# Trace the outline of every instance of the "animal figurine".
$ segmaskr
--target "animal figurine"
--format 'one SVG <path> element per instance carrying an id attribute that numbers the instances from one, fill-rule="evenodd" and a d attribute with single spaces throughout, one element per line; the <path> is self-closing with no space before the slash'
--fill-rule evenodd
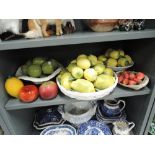
<path id="1" fill-rule="evenodd" d="M 65 28 L 68 24 L 69 22 L 70 24 L 69 26 L 73 29 L 71 30 L 75 31 L 75 25 L 74 20 L 70 19 L 29 19 L 28 22 L 28 27 L 29 31 L 25 33 L 22 34 L 26 37 L 24 38 L 31 38 L 48 37 L 50 36 L 54 33 L 50 30 L 47 30 L 48 26 L 51 25 L 55 25 L 56 27 L 56 35 L 59 36 L 63 34 L 63 30 L 62 26 L 63 27 Z"/>

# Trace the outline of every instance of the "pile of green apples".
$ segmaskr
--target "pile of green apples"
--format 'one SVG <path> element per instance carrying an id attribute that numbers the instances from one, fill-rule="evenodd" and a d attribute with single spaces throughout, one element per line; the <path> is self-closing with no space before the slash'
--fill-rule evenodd
<path id="1" fill-rule="evenodd" d="M 72 60 L 66 68 L 62 70 L 58 76 L 59 83 L 66 89 L 69 90 L 78 91 L 76 92 L 86 93 L 95 92 L 99 90 L 103 90 L 110 87 L 111 86 L 115 83 L 115 76 L 113 71 L 111 68 L 107 68 L 103 63 L 103 62 L 98 59 L 99 58 L 94 55 L 90 55 L 80 54 L 76 59 Z"/>
<path id="2" fill-rule="evenodd" d="M 50 59 L 43 57 L 35 57 L 31 60 L 28 60 L 25 64 L 21 66 L 21 68 L 23 75 L 26 75 L 30 77 L 39 78 L 45 76 L 47 76 L 51 74 L 59 67 L 59 63 L 54 59 Z"/>
<path id="3" fill-rule="evenodd" d="M 117 50 L 112 49 L 108 49 L 104 55 L 100 55 L 99 58 L 100 62 L 101 61 L 105 64 L 110 67 L 125 67 L 133 64 L 133 60 L 132 59 L 129 55 L 125 54 L 126 53 L 122 50 L 121 49 Z"/>

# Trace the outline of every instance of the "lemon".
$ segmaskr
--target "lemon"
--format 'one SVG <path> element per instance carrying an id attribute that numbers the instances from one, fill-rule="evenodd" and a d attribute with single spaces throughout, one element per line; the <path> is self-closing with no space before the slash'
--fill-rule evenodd
<path id="1" fill-rule="evenodd" d="M 118 59 L 120 55 L 120 52 L 116 50 L 110 52 L 110 57 L 114 59 Z"/>
<path id="2" fill-rule="evenodd" d="M 104 62 L 108 59 L 104 56 L 106 55 L 100 55 L 98 58 L 99 62 L 100 61 Z"/>
<path id="3" fill-rule="evenodd" d="M 91 63 L 91 66 L 95 66 L 97 64 L 97 60 L 98 61 L 96 56 L 94 55 L 89 55 L 88 58 Z"/>
<path id="4" fill-rule="evenodd" d="M 74 63 L 70 63 L 67 67 L 67 70 L 70 72 L 72 72 L 72 70 L 75 66 L 76 67 L 78 66 Z"/>
<path id="5" fill-rule="evenodd" d="M 7 92 L 10 96 L 18 98 L 19 92 L 24 85 L 22 81 L 15 77 L 10 77 L 12 78 L 8 78 L 5 83 L 5 88 Z"/>
<path id="6" fill-rule="evenodd" d="M 86 69 L 84 72 L 84 78 L 89 81 L 95 81 L 97 77 L 97 72 L 92 68 L 88 68 L 90 69 Z"/>
<path id="7" fill-rule="evenodd" d="M 104 70 L 104 74 L 113 76 L 114 74 L 113 70 L 111 68 L 107 68 Z"/>
<path id="8" fill-rule="evenodd" d="M 87 55 L 83 54 L 82 54 L 78 56 L 77 59 L 78 60 L 80 58 L 86 58 L 87 60 Z"/>
<path id="9" fill-rule="evenodd" d="M 75 67 L 71 70 L 73 71 L 71 72 L 73 77 L 76 79 L 79 79 L 83 77 L 83 70 L 79 67 Z"/>
<path id="10" fill-rule="evenodd" d="M 90 68 L 91 65 L 90 61 L 86 58 L 80 58 L 78 59 L 77 60 L 77 66 L 83 69 L 87 69 Z"/>
<path id="11" fill-rule="evenodd" d="M 97 73 L 97 75 L 99 75 L 103 73 L 105 69 L 105 65 L 101 64 L 98 64 L 94 66 L 94 68 Z"/>
<path id="12" fill-rule="evenodd" d="M 117 65 L 117 60 L 112 58 L 109 58 L 107 61 L 107 66 L 114 67 L 118 66 Z"/>

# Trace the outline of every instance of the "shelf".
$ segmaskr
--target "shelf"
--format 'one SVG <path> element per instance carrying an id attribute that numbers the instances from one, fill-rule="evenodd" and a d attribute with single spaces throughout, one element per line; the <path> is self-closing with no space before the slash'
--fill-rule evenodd
<path id="1" fill-rule="evenodd" d="M 56 97 L 56 98 L 52 100 L 48 100 L 44 101 L 39 98 L 34 102 L 32 103 L 24 103 L 20 102 L 18 99 L 11 99 L 7 102 L 5 106 L 6 110 L 12 110 L 25 109 L 39 107 L 43 107 L 47 106 L 56 105 L 65 104 L 69 102 L 74 102 L 78 100 L 72 99 L 70 98 L 61 94 Z M 116 88 L 111 94 L 104 98 L 109 99 L 124 97 L 136 96 L 141 95 L 145 95 L 150 93 L 150 89 L 146 87 L 144 89 L 137 91 L 130 90 L 128 89 L 124 89 L 120 87 L 116 87 Z"/>
<path id="2" fill-rule="evenodd" d="M 90 43 L 99 42 L 111 41 L 124 40 L 138 39 L 149 38 L 154 38 L 155 36 L 155 30 L 153 29 L 145 29 L 147 30 L 139 31 L 135 31 L 125 32 L 117 31 L 100 33 L 98 32 L 78 32 L 71 34 L 60 36 L 53 36 L 50 38 L 29 39 L 16 40 L 10 41 L 0 41 L 0 51 L 5 50 L 21 49 L 26 48 L 42 47 L 49 46 L 69 45 L 74 44 Z"/>

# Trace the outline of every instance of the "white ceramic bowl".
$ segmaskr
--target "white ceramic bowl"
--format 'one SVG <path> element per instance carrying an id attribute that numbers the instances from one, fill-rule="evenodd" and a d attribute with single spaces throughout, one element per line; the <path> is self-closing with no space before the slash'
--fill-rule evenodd
<path id="1" fill-rule="evenodd" d="M 86 93 L 79 93 L 81 92 L 67 90 L 62 86 L 61 85 L 59 82 L 58 77 L 57 77 L 56 81 L 58 86 L 62 93 L 71 98 L 73 98 L 79 100 L 95 100 L 100 99 L 108 95 L 114 90 L 117 85 L 118 81 L 118 78 L 116 74 L 114 72 L 115 76 L 115 83 L 110 87 L 103 90 L 99 90 L 98 92 Z"/>
<path id="2" fill-rule="evenodd" d="M 76 102 L 68 104 L 62 105 L 61 104 L 58 108 L 58 110 L 61 114 L 63 119 L 66 120 L 71 123 L 78 126 L 79 125 L 85 122 L 89 121 L 96 112 L 96 108 L 97 106 L 96 102 L 90 101 L 89 102 L 83 101 L 79 101 L 81 102 Z"/>
<path id="3" fill-rule="evenodd" d="M 62 67 L 60 67 L 54 71 L 51 75 L 44 77 L 36 78 L 23 75 L 21 68 L 22 67 L 19 67 L 16 73 L 16 76 L 20 79 L 25 81 L 29 81 L 35 83 L 36 84 L 40 84 L 47 81 L 51 80 L 53 78 L 58 74 L 59 74 L 62 69 Z"/>
<path id="4" fill-rule="evenodd" d="M 128 66 L 122 67 L 115 67 L 107 66 L 107 67 L 112 69 L 112 70 L 116 72 L 123 71 L 133 66 L 134 64 L 134 63 Z"/>

